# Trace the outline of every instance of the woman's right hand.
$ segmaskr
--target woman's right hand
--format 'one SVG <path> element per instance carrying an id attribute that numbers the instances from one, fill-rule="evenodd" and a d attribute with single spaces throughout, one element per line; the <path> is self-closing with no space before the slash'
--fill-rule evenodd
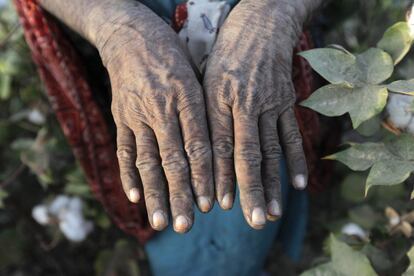
<path id="1" fill-rule="evenodd" d="M 214 190 L 212 172 L 212 156 L 206 119 L 205 107 L 202 89 L 191 67 L 187 57 L 180 46 L 178 37 L 169 26 L 145 6 L 134 1 L 124 1 L 126 9 L 117 13 L 104 24 L 95 35 L 97 48 L 108 71 L 112 88 L 112 111 L 117 130 L 117 153 L 123 187 L 130 201 L 136 203 L 144 196 L 150 223 L 155 230 L 162 230 L 167 226 L 169 213 L 171 210 L 175 231 L 182 233 L 190 229 L 193 222 L 193 192 L 201 211 L 208 212 L 214 204 Z"/>

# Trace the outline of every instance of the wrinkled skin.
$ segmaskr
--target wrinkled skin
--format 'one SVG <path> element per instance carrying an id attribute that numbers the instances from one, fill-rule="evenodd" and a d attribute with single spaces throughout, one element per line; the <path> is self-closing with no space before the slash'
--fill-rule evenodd
<path id="1" fill-rule="evenodd" d="M 171 211 L 175 231 L 182 233 L 190 229 L 193 222 L 193 194 L 201 211 L 208 212 L 214 204 L 214 179 L 217 199 L 224 210 L 232 207 L 236 178 L 240 189 L 241 203 L 247 221 L 253 228 L 261 228 L 265 223 L 265 209 L 269 220 L 273 220 L 280 216 L 280 188 L 278 166 L 282 144 L 294 186 L 301 189 L 306 187 L 307 171 L 299 133 L 293 111 L 294 93 L 291 81 L 291 67 L 292 51 L 304 20 L 318 5 L 321 0 L 268 0 L 264 1 L 242 0 L 231 13 L 222 29 L 208 64 L 204 82 L 206 102 L 204 102 L 203 91 L 175 34 L 171 28 L 146 7 L 132 0 L 38 0 L 41 5 L 96 46 L 108 71 L 112 87 L 112 112 L 117 128 L 117 150 L 123 186 L 130 201 L 136 202 L 145 197 L 149 220 L 154 229 L 162 231 L 168 224 L 168 216 Z M 206 108 L 208 113 L 210 136 L 207 127 Z M 211 150 L 209 135 L 212 139 Z"/>
<path id="2" fill-rule="evenodd" d="M 79 0 L 59 4 L 56 0 L 43 0 L 41 4 L 87 38 L 96 46 L 108 71 L 112 88 L 112 112 L 117 128 L 117 153 L 123 187 L 130 201 L 137 203 L 144 195 L 150 223 L 155 230 L 163 230 L 168 224 L 168 217 L 171 210 L 175 230 L 182 233 L 190 230 L 193 220 L 193 192 L 197 199 L 200 210 L 207 213 L 212 207 L 214 200 L 214 187 L 212 173 L 212 160 L 203 93 L 200 85 L 186 55 L 179 45 L 179 38 L 168 25 L 145 6 L 134 1 L 120 1 L 98 0 L 92 6 L 89 1 Z M 73 12 L 90 11 L 84 15 L 85 21 L 80 21 L 79 16 L 72 18 L 66 11 L 73 9 L 75 4 L 79 5 Z"/>
<path id="3" fill-rule="evenodd" d="M 221 30 L 207 66 L 204 84 L 212 142 L 215 181 L 217 198 L 222 208 L 228 209 L 232 207 L 236 180 L 239 186 L 241 204 L 247 222 L 254 228 L 262 228 L 266 221 L 266 213 L 269 220 L 274 220 L 281 215 L 280 179 L 278 170 L 283 147 L 293 185 L 299 189 L 305 188 L 307 181 L 307 169 L 300 132 L 297 125 L 293 108 L 295 101 L 295 95 L 292 80 L 292 53 L 300 32 L 304 17 L 299 17 L 301 11 L 296 8 L 295 3 L 300 1 L 283 2 L 279 0 L 265 1 L 246 0 L 240 2 L 230 14 Z"/>

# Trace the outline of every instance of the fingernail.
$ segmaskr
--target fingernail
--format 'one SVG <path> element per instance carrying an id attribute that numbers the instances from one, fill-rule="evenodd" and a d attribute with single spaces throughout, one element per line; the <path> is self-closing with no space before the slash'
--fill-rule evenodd
<path id="1" fill-rule="evenodd" d="M 140 198 L 139 190 L 136 188 L 132 188 L 131 190 L 130 188 L 129 195 L 129 200 L 134 203 L 138 203 L 138 202 Z"/>
<path id="2" fill-rule="evenodd" d="M 199 198 L 198 196 L 198 205 L 201 211 L 203 212 L 207 212 L 209 211 L 211 207 L 211 203 L 209 199 L 208 198 L 204 196 L 200 196 Z"/>
<path id="3" fill-rule="evenodd" d="M 305 176 L 301 174 L 297 175 L 296 175 L 294 179 L 294 186 L 298 189 L 304 189 L 306 187 L 306 183 Z"/>
<path id="4" fill-rule="evenodd" d="M 257 207 L 253 209 L 252 216 L 252 223 L 255 225 L 259 226 L 263 226 L 265 224 L 266 220 L 265 215 L 262 209 Z"/>
<path id="5" fill-rule="evenodd" d="M 232 208 L 233 200 L 233 195 L 231 193 L 227 193 L 223 198 L 221 202 L 221 207 L 226 210 L 230 209 Z"/>
<path id="6" fill-rule="evenodd" d="M 268 208 L 268 212 L 270 215 L 279 217 L 281 215 L 281 211 L 279 203 L 275 200 L 271 200 L 267 207 Z"/>
<path id="7" fill-rule="evenodd" d="M 176 231 L 177 232 L 182 233 L 186 231 L 187 231 L 188 227 L 189 227 L 189 223 L 186 217 L 185 217 L 181 215 L 175 219 L 174 227 Z"/>
<path id="8" fill-rule="evenodd" d="M 163 211 L 159 210 L 153 213 L 153 225 L 155 229 L 161 229 L 166 226 L 166 219 Z"/>

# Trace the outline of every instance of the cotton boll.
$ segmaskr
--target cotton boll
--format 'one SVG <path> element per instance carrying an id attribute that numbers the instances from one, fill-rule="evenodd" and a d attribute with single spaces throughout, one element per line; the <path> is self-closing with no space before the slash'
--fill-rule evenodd
<path id="1" fill-rule="evenodd" d="M 407 127 L 407 132 L 414 135 L 414 117 L 413 117 Z"/>
<path id="2" fill-rule="evenodd" d="M 410 109 L 411 105 L 412 105 L 413 97 L 407 95 L 393 94 L 389 96 L 389 100 L 387 106 L 387 112 L 389 117 L 389 121 L 396 127 L 404 130 L 407 128 L 412 128 L 411 124 L 413 120 L 413 115 L 414 115 Z"/>
<path id="3" fill-rule="evenodd" d="M 399 216 L 395 216 L 397 217 L 391 217 L 389 220 L 389 222 L 391 226 L 395 226 L 398 225 L 401 221 Z"/>
<path id="4" fill-rule="evenodd" d="M 35 109 L 33 109 L 28 113 L 27 118 L 30 122 L 34 124 L 41 125 L 45 123 L 45 117 L 39 110 Z"/>
<path id="5" fill-rule="evenodd" d="M 75 210 L 76 211 L 70 210 L 65 211 L 65 218 L 60 221 L 59 226 L 64 235 L 70 240 L 75 242 L 79 242 L 84 240 L 89 233 L 93 230 L 93 225 L 90 221 L 86 221 L 83 217 L 83 215 Z"/>
<path id="6" fill-rule="evenodd" d="M 350 236 L 354 236 L 358 237 L 362 239 L 366 239 L 367 237 L 367 233 L 358 225 L 354 223 L 349 223 L 345 225 L 344 225 L 341 231 L 342 233 Z"/>
<path id="7" fill-rule="evenodd" d="M 77 197 L 69 197 L 65 195 L 58 195 L 48 206 L 44 205 L 39 205 L 34 208 L 32 212 L 33 218 L 40 224 L 44 225 L 58 223 L 59 228 L 66 237 L 73 242 L 78 242 L 83 241 L 86 237 L 93 229 L 93 225 L 91 221 L 87 221 L 83 216 L 82 207 L 83 209 L 83 203 L 81 199 Z"/>
<path id="8" fill-rule="evenodd" d="M 48 208 L 44 205 L 36 205 L 32 210 L 32 216 L 36 222 L 37 222 L 42 225 L 47 225 L 50 221 L 50 217 L 48 212 Z"/>
<path id="9" fill-rule="evenodd" d="M 73 212 L 77 212 L 82 213 L 83 205 L 83 204 L 80 198 L 76 197 L 72 197 L 74 198 L 71 198 L 68 205 L 68 209 L 72 211 Z"/>
<path id="10" fill-rule="evenodd" d="M 63 209 L 67 208 L 68 205 L 70 201 L 70 199 L 68 196 L 64 195 L 60 195 L 56 197 L 49 206 L 49 212 L 54 215 L 57 216 L 59 216 L 59 214 Z"/>
<path id="11" fill-rule="evenodd" d="M 407 20 L 410 27 L 412 37 L 413 35 L 414 37 L 414 5 L 412 5 L 411 9 L 408 13 L 408 15 Z"/>
<path id="12" fill-rule="evenodd" d="M 59 224 L 59 228 L 68 239 L 75 242 L 79 242 L 85 239 L 86 235 L 82 225 L 84 223 L 83 222 L 79 215 L 68 212 L 67 212 L 64 220 L 62 220 Z"/>

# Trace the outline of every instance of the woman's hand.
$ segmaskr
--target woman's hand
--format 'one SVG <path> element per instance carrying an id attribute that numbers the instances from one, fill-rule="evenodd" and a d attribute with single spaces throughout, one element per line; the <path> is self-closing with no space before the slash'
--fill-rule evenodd
<path id="1" fill-rule="evenodd" d="M 312 0 L 298 1 L 272 0 L 261 1 L 242 0 L 232 11 L 220 31 L 218 39 L 208 62 L 204 85 L 207 102 L 207 109 L 212 143 L 214 171 L 217 199 L 224 210 L 232 207 L 235 190 L 234 184 L 236 179 L 239 186 L 241 204 L 247 222 L 254 228 L 262 228 L 266 221 L 266 215 L 269 220 L 274 220 L 281 215 L 281 197 L 279 173 L 279 161 L 282 155 L 281 145 L 285 156 L 293 185 L 298 189 L 304 189 L 307 183 L 307 167 L 302 145 L 301 136 L 297 125 L 293 107 L 295 102 L 295 96 L 291 73 L 293 48 L 301 31 L 301 27 L 306 15 L 303 3 Z M 314 0 L 312 6 L 316 5 Z"/>
<path id="2" fill-rule="evenodd" d="M 117 151 L 122 183 L 126 194 L 133 203 L 145 198 L 149 220 L 154 229 L 161 230 L 167 226 L 170 210 L 174 221 L 174 229 L 178 232 L 186 232 L 191 228 L 193 221 L 193 192 L 201 211 L 207 212 L 212 208 L 214 201 L 214 187 L 212 173 L 212 158 L 202 88 L 198 82 L 187 58 L 180 46 L 178 37 L 170 27 L 150 10 L 135 0 L 75 0 L 71 1 L 55 0 L 39 0 L 43 6 L 94 44 L 97 48 L 108 71 L 112 88 L 112 111 L 117 129 Z"/>
<path id="3" fill-rule="evenodd" d="M 201 211 L 207 212 L 213 207 L 214 193 L 212 170 L 212 158 L 207 125 L 203 93 L 187 58 L 179 45 L 178 37 L 171 28 L 148 9 L 139 4 L 136 13 L 130 9 L 131 20 L 121 24 L 113 24 L 112 34 L 97 44 L 104 64 L 108 70 L 112 87 L 112 111 L 117 127 L 117 152 L 123 186 L 130 200 L 136 203 L 143 192 L 151 225 L 154 229 L 161 230 L 166 226 L 169 211 L 167 200 L 169 198 L 175 231 L 184 233 L 190 229 L 193 221 L 193 191 Z M 143 191 L 139 185 L 142 181 Z"/>

